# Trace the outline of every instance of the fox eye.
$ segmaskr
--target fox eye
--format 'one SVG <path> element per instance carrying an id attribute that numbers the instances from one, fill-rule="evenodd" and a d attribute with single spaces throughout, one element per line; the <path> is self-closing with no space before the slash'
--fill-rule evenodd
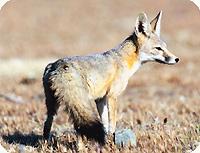
<path id="1" fill-rule="evenodd" d="M 155 47 L 155 49 L 160 50 L 164 50 L 160 47 Z"/>

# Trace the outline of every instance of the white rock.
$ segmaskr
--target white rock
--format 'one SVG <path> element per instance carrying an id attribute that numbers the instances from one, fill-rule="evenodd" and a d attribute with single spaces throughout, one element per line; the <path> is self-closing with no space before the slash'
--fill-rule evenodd
<path id="1" fill-rule="evenodd" d="M 9 153 L 4 149 L 6 148 L 3 148 L 0 144 L 0 153 Z"/>

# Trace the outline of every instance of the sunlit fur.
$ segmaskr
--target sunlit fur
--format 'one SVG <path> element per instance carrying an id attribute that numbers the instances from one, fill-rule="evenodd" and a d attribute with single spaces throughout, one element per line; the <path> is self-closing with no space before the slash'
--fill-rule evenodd
<path id="1" fill-rule="evenodd" d="M 84 135 L 97 141 L 103 144 L 105 143 L 105 138 L 106 134 L 112 134 L 115 132 L 117 117 L 117 98 L 125 89 L 131 76 L 139 69 L 142 64 L 151 61 L 156 61 L 167 64 L 175 64 L 176 57 L 166 49 L 166 44 L 162 41 L 157 33 L 158 32 L 155 28 L 161 26 L 155 25 L 150 25 L 146 15 L 142 12 L 137 18 L 135 27 L 135 31 L 120 44 L 117 47 L 105 52 L 87 56 L 82 56 L 66 57 L 49 64 L 46 68 L 43 77 L 43 84 L 46 97 L 47 115 L 47 119 L 44 126 L 44 137 L 49 138 L 50 129 L 53 121 L 53 117 L 57 112 L 60 105 L 65 106 L 65 109 L 69 115 L 72 122 L 78 134 Z M 154 20 L 160 20 L 159 14 Z M 157 24 L 161 22 L 151 22 Z"/>

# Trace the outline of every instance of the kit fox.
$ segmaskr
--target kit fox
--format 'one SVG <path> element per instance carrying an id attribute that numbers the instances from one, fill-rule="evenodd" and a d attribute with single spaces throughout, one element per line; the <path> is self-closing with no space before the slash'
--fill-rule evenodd
<path id="1" fill-rule="evenodd" d="M 44 92 L 46 97 L 47 117 L 44 125 L 43 136 L 48 140 L 54 116 L 57 112 L 60 105 L 64 106 L 70 117 L 78 134 L 84 135 L 89 138 L 92 138 L 101 143 L 105 143 L 105 136 L 108 134 L 114 134 L 116 126 L 117 116 L 117 98 L 125 89 L 128 83 L 129 78 L 145 63 L 150 61 L 154 61 L 165 64 L 176 64 L 180 59 L 167 50 L 166 45 L 160 38 L 160 28 L 162 12 L 161 10 L 156 17 L 149 23 L 148 19 L 145 13 L 141 13 L 137 18 L 134 32 L 129 36 L 117 47 L 105 52 L 87 56 L 81 56 L 67 57 L 60 59 L 53 63 L 48 64 L 44 72 L 43 79 Z"/>

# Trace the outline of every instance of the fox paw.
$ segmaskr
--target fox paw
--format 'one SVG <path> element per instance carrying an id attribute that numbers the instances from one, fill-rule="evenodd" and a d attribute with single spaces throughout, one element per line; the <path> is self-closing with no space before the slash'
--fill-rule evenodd
<path id="1" fill-rule="evenodd" d="M 134 132 L 130 129 L 123 129 L 119 130 L 116 130 L 115 134 L 114 135 L 114 140 L 115 144 L 119 147 L 132 146 L 136 146 L 136 136 Z"/>

